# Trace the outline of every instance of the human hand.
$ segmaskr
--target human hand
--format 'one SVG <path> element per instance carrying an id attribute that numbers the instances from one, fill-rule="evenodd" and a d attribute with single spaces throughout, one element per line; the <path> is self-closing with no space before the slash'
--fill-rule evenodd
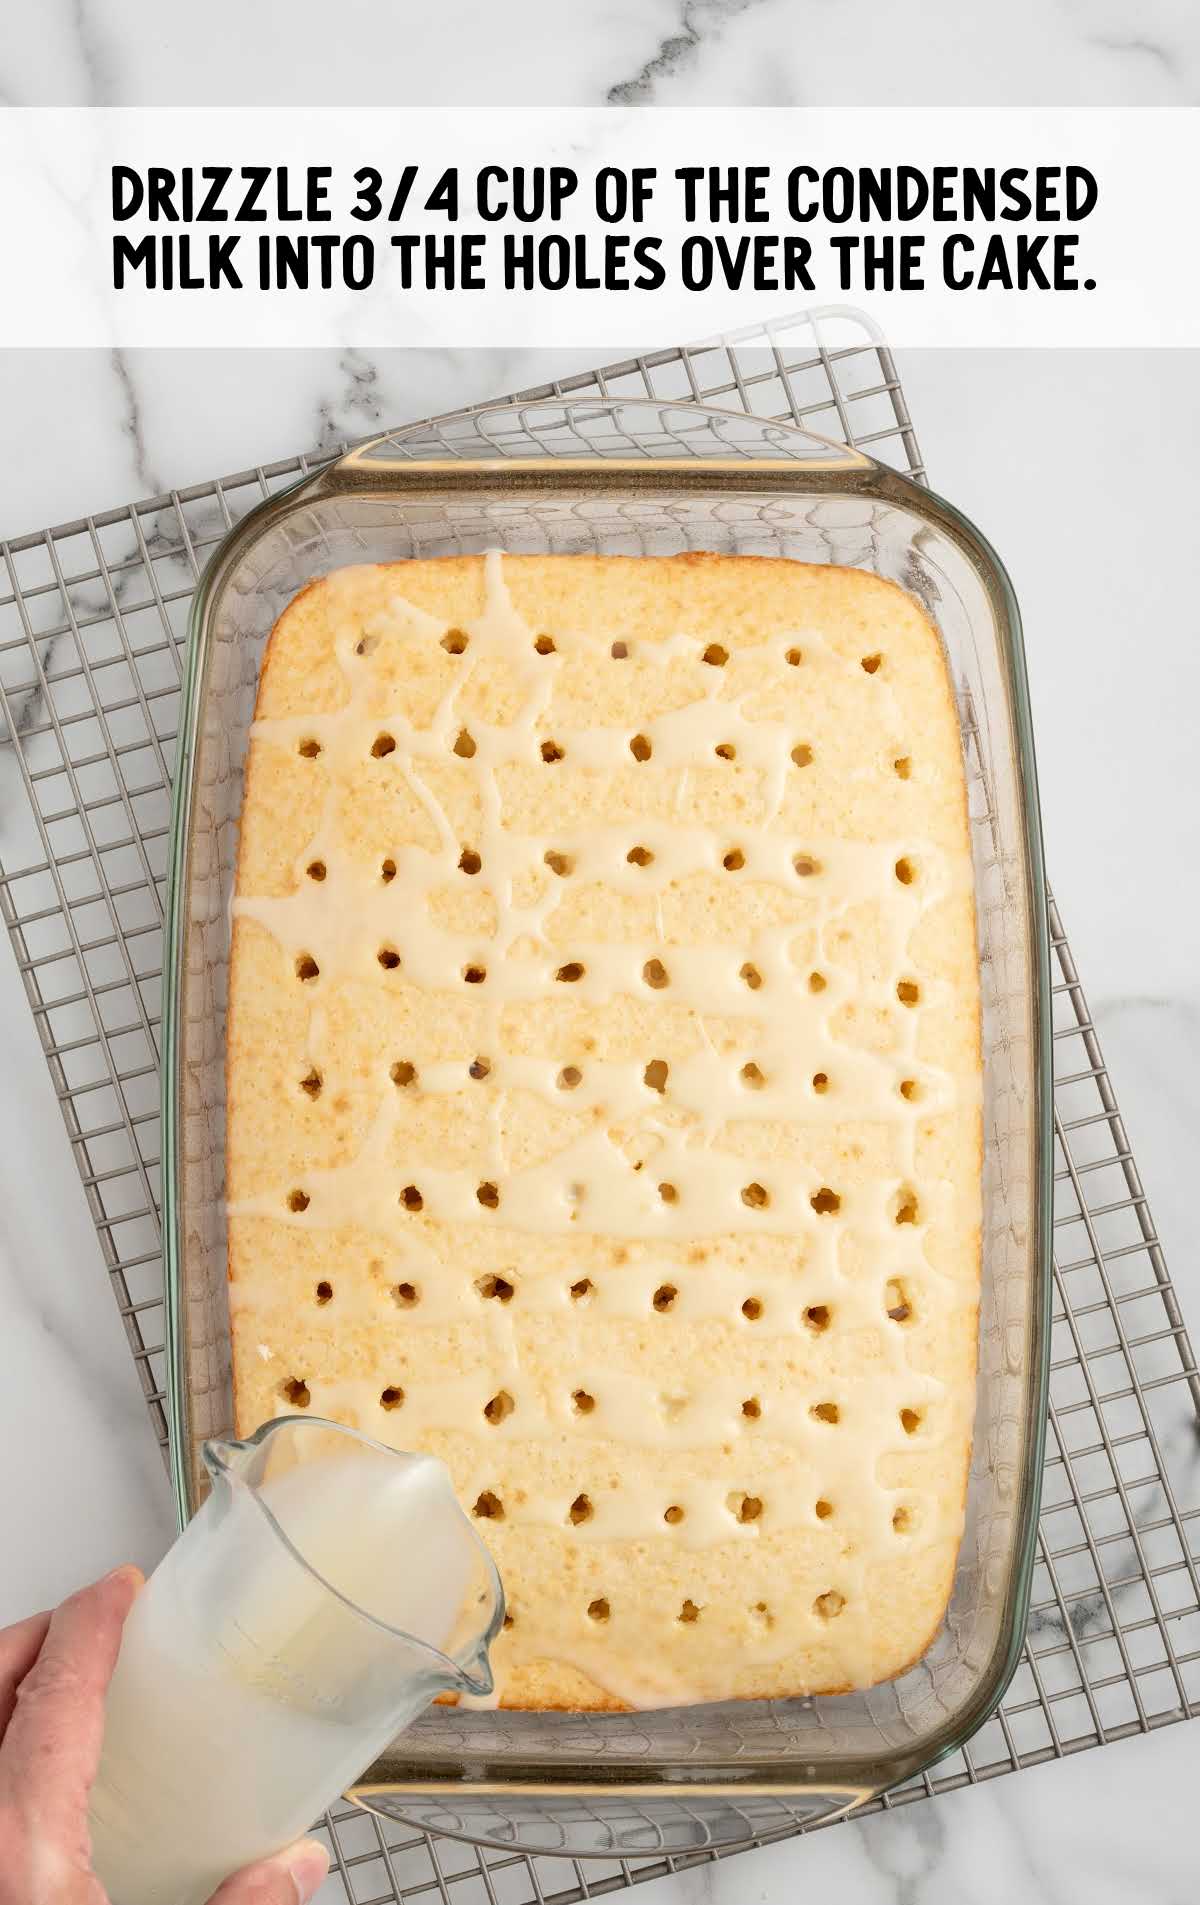
<path id="1" fill-rule="evenodd" d="M 137 1569 L 126 1566 L 72 1596 L 51 1614 L 38 1614 L 0 1632 L 0 1905 L 113 1905 L 93 1871 L 87 1819 L 88 1798 L 100 1759 L 105 1695 L 117 1658 L 123 1624 L 143 1580 Z M 328 1857 L 319 1842 L 304 1841 L 231 1877 L 221 1885 L 209 1905 L 306 1905 L 326 1874 Z"/>

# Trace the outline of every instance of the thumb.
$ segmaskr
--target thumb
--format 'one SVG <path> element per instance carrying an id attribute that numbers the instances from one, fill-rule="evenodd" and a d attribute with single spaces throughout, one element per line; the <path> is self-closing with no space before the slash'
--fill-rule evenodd
<path id="1" fill-rule="evenodd" d="M 329 1861 L 325 1848 L 315 1840 L 303 1840 L 268 1859 L 254 1864 L 233 1875 L 223 1883 L 209 1905 L 307 1905 L 327 1874 Z"/>

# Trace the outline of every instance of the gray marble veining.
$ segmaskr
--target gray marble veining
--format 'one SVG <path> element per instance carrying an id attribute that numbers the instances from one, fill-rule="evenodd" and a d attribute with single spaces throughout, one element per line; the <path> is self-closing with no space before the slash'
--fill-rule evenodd
<path id="1" fill-rule="evenodd" d="M 645 105 L 663 102 L 673 82 L 686 76 L 715 39 L 720 39 L 722 26 L 764 0 L 686 0 L 680 11 L 678 30 L 670 33 L 632 76 L 609 86 L 605 102 L 614 106 Z"/>
<path id="2" fill-rule="evenodd" d="M 1011 0 L 1000 14 L 962 8 L 958 0 L 928 0 L 907 9 L 876 0 L 835 7 L 829 0 L 584 0 L 567 10 L 552 0 L 517 0 L 504 11 L 481 12 L 475 0 L 449 0 L 414 19 L 366 0 L 350 0 L 336 12 L 309 0 L 287 10 L 272 0 L 247 8 L 241 0 L 209 0 L 201 15 L 140 0 L 42 0 L 6 33 L 0 51 L 0 95 L 11 104 L 327 104 L 405 106 L 452 101 L 463 104 L 799 104 L 1181 104 L 1195 102 L 1200 78 L 1196 9 L 1181 0 Z"/>

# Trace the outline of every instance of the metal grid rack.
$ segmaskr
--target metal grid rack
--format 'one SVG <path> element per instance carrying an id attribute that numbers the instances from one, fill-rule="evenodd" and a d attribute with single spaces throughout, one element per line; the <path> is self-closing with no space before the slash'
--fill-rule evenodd
<path id="1" fill-rule="evenodd" d="M 181 662 L 190 599 L 208 552 L 247 509 L 320 462 L 299 456 L 0 544 L 0 785 L 22 783 L 25 799 L 6 804 L 0 901 L 156 1435 L 165 1452 L 163 1315 L 160 1260 L 158 1082 L 163 898 Z M 889 1808 L 1200 1714 L 1200 1379 L 1066 937 L 1051 900 L 1056 1068 L 1055 1288 L 1049 1437 L 1031 1619 L 1022 1660 L 1000 1710 L 961 1752 L 867 1808 Z M 924 481 L 917 440 L 891 354 L 862 320 L 843 313 L 697 348 L 657 352 L 519 394 L 526 398 L 572 395 L 644 396 L 705 402 L 837 435 Z M 384 1905 L 436 1894 L 446 1905 L 571 1905 L 727 1852 L 600 1862 L 482 1851 L 339 1807 L 324 1824 L 335 1867 L 322 1900 Z"/>

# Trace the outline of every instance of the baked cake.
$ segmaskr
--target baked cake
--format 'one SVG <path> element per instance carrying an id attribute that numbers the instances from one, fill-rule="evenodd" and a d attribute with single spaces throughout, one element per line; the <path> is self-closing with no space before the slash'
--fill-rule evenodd
<path id="1" fill-rule="evenodd" d="M 266 654 L 247 764 L 230 983 L 228 1172 L 231 1302 L 238 1427 L 303 1407 L 445 1460 L 504 1577 L 511 1618 L 493 1653 L 501 1701 L 513 1707 L 586 1709 L 838 1691 L 895 1676 L 924 1652 L 946 1608 L 961 1532 L 974 1400 L 981 1201 L 978 973 L 963 764 L 953 696 L 937 633 L 912 598 L 862 572 L 751 557 L 486 556 L 346 568 L 312 584 L 282 614 Z"/>

